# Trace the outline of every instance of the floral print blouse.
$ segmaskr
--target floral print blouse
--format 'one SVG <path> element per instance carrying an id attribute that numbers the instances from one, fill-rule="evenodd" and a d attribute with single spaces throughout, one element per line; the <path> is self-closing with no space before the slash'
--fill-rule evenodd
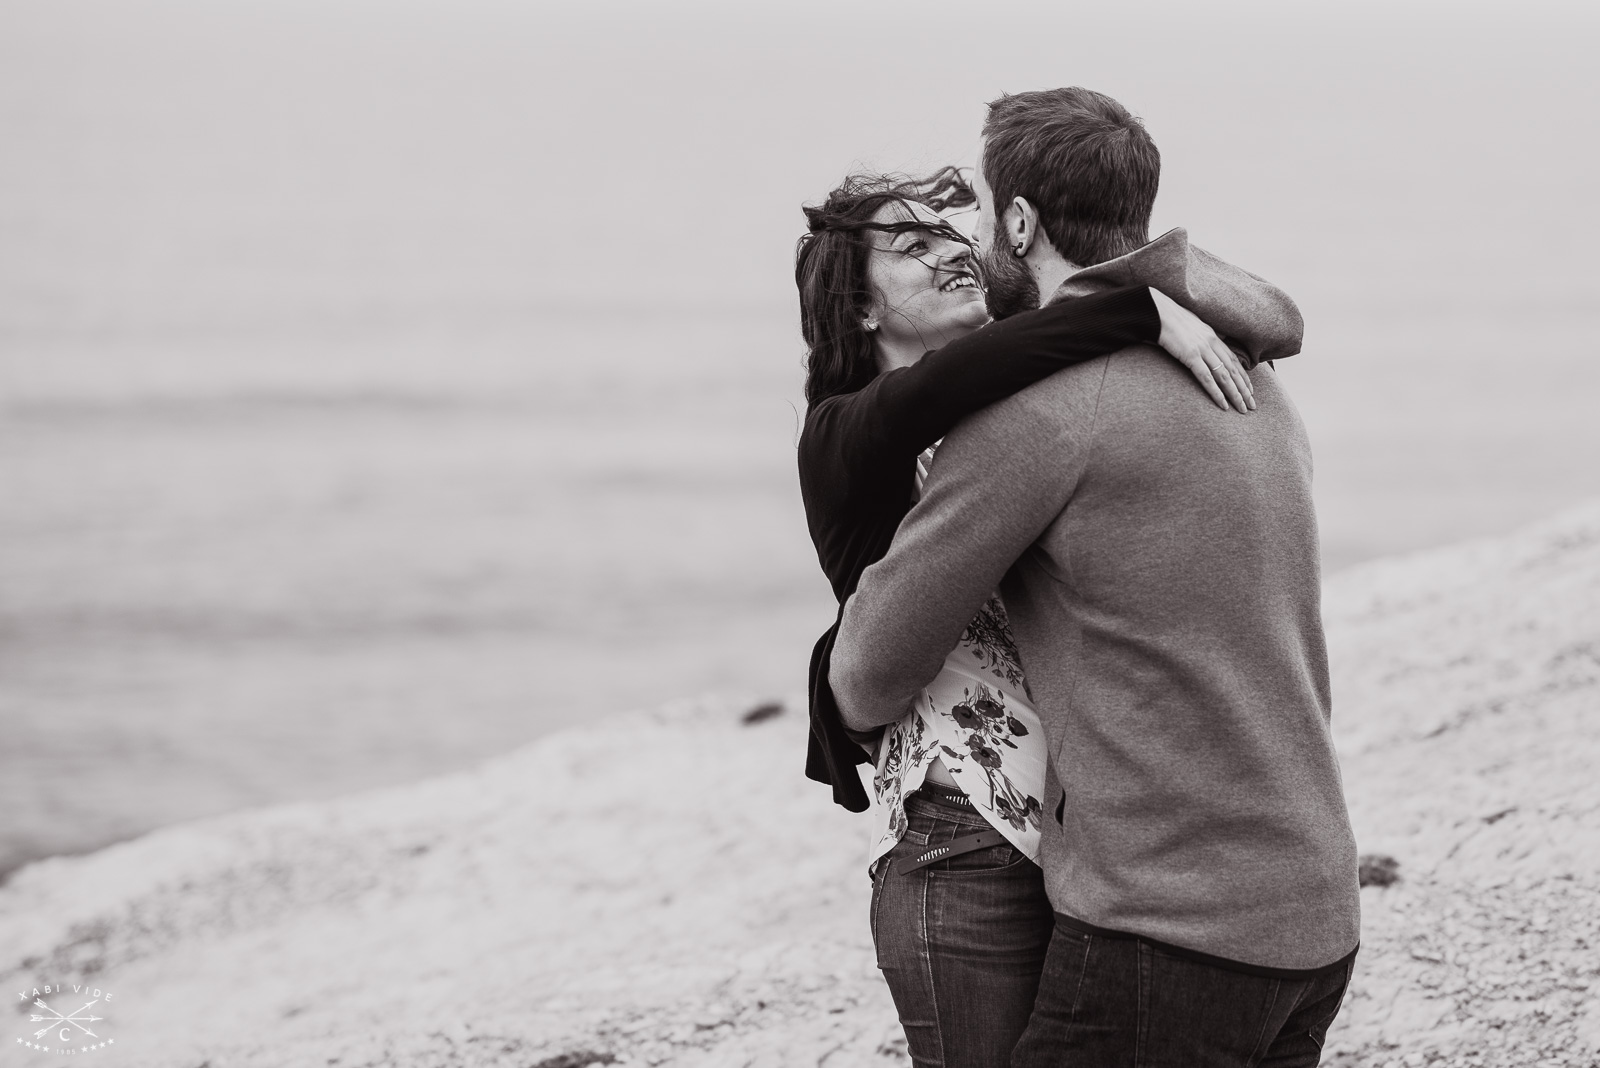
<path id="1" fill-rule="evenodd" d="M 984 606 L 966 628 L 939 674 L 917 698 L 912 711 L 887 729 L 879 749 L 874 777 L 873 842 L 869 864 L 890 851 L 906 830 L 905 799 L 924 784 L 928 768 L 937 757 L 980 813 L 1022 852 L 1037 862 L 1047 755 L 1042 727 L 1029 695 L 1004 607 L 997 595 Z M 918 459 L 917 484 L 920 488 L 934 449 L 929 449 Z"/>

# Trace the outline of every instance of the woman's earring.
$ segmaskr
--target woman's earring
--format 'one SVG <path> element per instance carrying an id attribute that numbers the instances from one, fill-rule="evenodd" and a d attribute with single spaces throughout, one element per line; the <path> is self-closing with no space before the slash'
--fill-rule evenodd
<path id="1" fill-rule="evenodd" d="M 874 319 L 865 319 L 862 324 L 865 330 L 872 333 L 878 329 L 878 322 Z"/>
<path id="2" fill-rule="evenodd" d="M 1015 256 L 1020 257 L 1024 255 L 1024 246 L 1021 242 L 1015 246 L 1014 253 Z"/>

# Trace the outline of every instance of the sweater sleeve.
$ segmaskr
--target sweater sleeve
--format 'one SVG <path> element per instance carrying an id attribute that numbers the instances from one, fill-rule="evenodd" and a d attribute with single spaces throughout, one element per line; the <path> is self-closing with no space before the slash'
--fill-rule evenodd
<path id="1" fill-rule="evenodd" d="M 915 365 L 886 372 L 858 392 L 825 401 L 832 409 L 824 416 L 850 479 L 876 482 L 878 477 L 909 478 L 914 456 L 944 436 L 959 420 L 1060 370 L 1136 344 L 1155 344 L 1160 334 L 1160 319 L 1147 287 L 1130 286 L 1063 301 L 995 323 L 932 352 Z"/>

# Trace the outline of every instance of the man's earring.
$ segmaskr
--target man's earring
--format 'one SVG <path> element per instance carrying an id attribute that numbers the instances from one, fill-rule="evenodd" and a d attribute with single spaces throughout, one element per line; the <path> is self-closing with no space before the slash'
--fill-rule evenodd
<path id="1" fill-rule="evenodd" d="M 1014 251 L 1014 255 L 1021 258 L 1024 254 L 1024 246 L 1022 243 L 1018 243 L 1015 247 Z"/>

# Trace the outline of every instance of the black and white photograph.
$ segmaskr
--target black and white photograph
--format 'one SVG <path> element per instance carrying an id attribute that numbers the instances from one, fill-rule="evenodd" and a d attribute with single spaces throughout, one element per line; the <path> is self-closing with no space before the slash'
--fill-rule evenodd
<path id="1" fill-rule="evenodd" d="M 591 0 L 0 0 L 0 996 L 0 1068 L 1600 1068 L 1600 7 L 1574 0 L 995 0 Z"/>

